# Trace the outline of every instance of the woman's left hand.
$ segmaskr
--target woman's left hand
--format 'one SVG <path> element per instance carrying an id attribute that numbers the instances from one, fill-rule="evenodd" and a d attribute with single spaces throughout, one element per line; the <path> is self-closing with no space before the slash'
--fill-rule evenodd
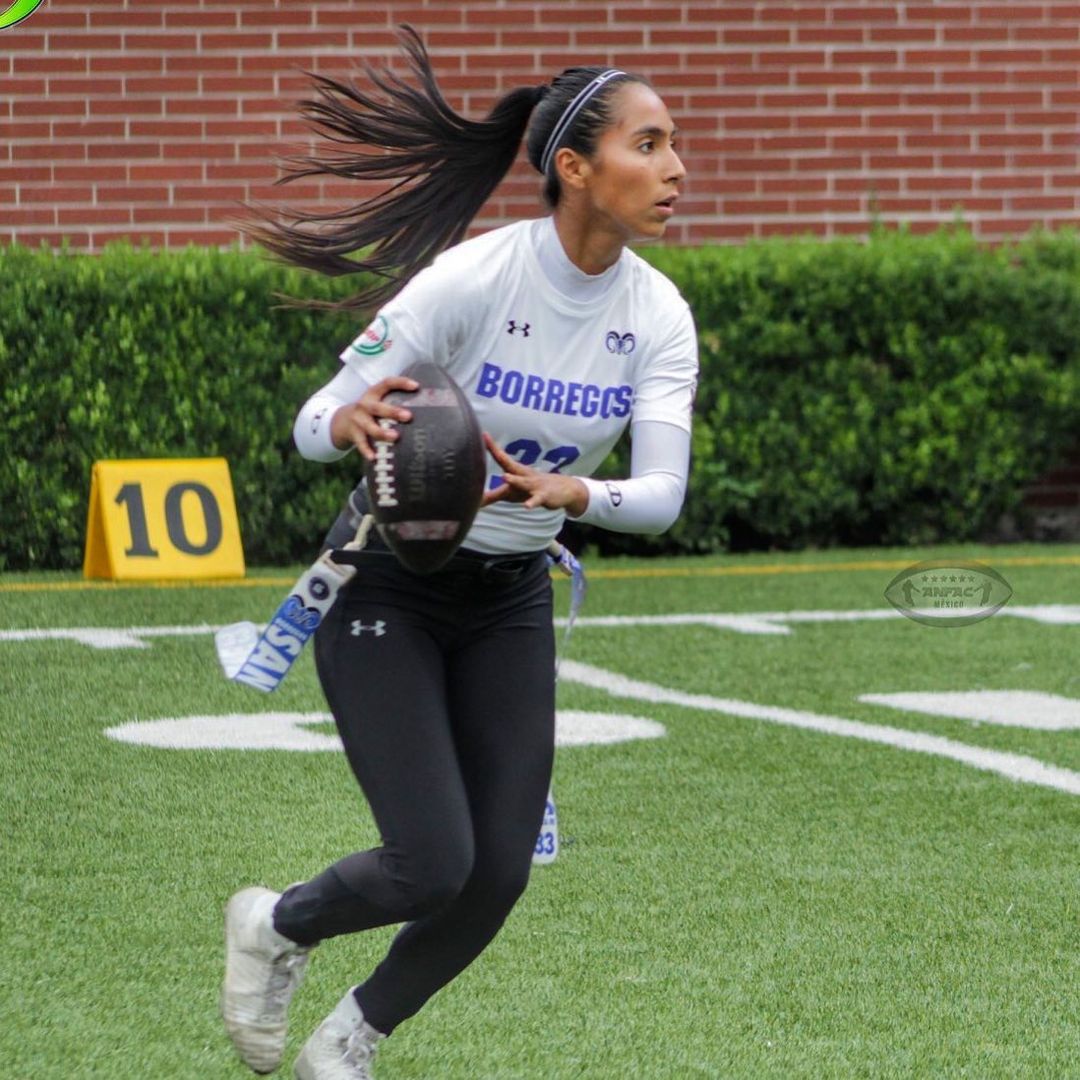
<path id="1" fill-rule="evenodd" d="M 484 439 L 486 447 L 503 471 L 502 485 L 485 493 L 481 505 L 486 506 L 499 501 L 508 501 L 522 504 L 527 508 L 565 509 L 570 517 L 579 517 L 588 506 L 589 496 L 588 489 L 580 479 L 558 473 L 540 471 L 524 465 L 512 458 L 485 432 Z"/>

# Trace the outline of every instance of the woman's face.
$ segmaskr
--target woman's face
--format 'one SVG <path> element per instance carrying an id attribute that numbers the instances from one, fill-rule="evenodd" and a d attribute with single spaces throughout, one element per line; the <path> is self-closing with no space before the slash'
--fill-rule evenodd
<path id="1" fill-rule="evenodd" d="M 675 150 L 676 129 L 662 100 L 651 88 L 639 83 L 628 83 L 612 96 L 611 105 L 614 123 L 598 137 L 596 152 L 587 164 L 586 177 L 593 212 L 608 226 L 628 240 L 653 239 L 662 236 L 673 213 L 679 187 L 685 176 L 685 169 Z"/>

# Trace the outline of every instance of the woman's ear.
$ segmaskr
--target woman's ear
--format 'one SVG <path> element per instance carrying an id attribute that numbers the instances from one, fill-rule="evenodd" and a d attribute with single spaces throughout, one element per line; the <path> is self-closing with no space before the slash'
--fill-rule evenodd
<path id="1" fill-rule="evenodd" d="M 591 164 L 584 156 L 568 147 L 563 147 L 557 151 L 554 160 L 556 171 L 562 187 L 574 190 L 581 190 L 585 188 L 593 171 Z"/>

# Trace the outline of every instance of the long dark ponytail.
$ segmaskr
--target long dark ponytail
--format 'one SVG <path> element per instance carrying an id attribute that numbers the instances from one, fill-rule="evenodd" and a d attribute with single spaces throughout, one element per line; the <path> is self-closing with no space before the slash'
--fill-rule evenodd
<path id="1" fill-rule="evenodd" d="M 458 115 L 446 102 L 438 86 L 425 48 L 414 28 L 402 26 L 398 35 L 418 87 L 387 71 L 380 72 L 365 64 L 366 74 L 383 97 L 326 76 L 311 75 L 318 97 L 302 102 L 300 115 L 338 147 L 324 155 L 290 158 L 288 171 L 278 184 L 322 174 L 354 179 L 391 181 L 381 194 L 343 210 L 321 213 L 283 212 L 277 216 L 255 209 L 261 223 L 244 225 L 244 231 L 259 244 L 287 262 L 330 276 L 366 272 L 375 275 L 371 284 L 350 298 L 330 306 L 343 309 L 373 309 L 390 297 L 442 250 L 462 239 L 476 214 L 512 166 L 532 112 L 547 87 L 516 88 L 499 100 L 485 119 L 473 122 Z"/>
<path id="2" fill-rule="evenodd" d="M 362 89 L 354 83 L 309 73 L 317 95 L 300 103 L 300 115 L 334 146 L 323 154 L 290 158 L 280 184 L 317 175 L 390 182 L 384 192 L 343 210 L 314 213 L 251 209 L 255 219 L 240 226 L 248 236 L 284 261 L 330 276 L 367 272 L 373 279 L 363 290 L 337 303 L 307 301 L 303 306 L 369 310 L 379 307 L 441 252 L 462 239 L 475 216 L 511 168 L 537 105 L 543 102 L 528 138 L 528 158 L 538 170 L 544 145 L 567 105 L 601 68 L 573 68 L 563 72 L 550 86 L 522 87 L 505 94 L 482 121 L 470 121 L 452 110 L 440 91 L 423 41 L 411 26 L 402 25 L 397 34 L 417 86 L 388 71 L 364 65 L 366 75 L 382 96 Z M 604 86 L 559 144 L 591 154 L 598 131 L 612 121 L 606 103 L 613 86 Z M 558 180 L 550 168 L 544 193 L 550 205 L 558 203 Z M 635 76 L 622 76 L 613 82 L 644 81 Z"/>

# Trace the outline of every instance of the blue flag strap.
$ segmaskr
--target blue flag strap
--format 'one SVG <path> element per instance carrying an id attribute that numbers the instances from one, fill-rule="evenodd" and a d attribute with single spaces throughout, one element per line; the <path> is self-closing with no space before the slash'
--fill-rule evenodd
<path id="1" fill-rule="evenodd" d="M 264 692 L 271 692 L 277 688 L 335 601 L 341 589 L 351 581 L 357 571 L 355 566 L 336 563 L 327 550 L 299 578 L 262 631 L 252 622 L 240 622 L 223 627 L 214 635 L 217 654 L 226 678 Z M 365 546 L 373 521 L 372 515 L 365 515 L 353 540 L 344 546 L 348 550 L 359 550 Z"/>
<path id="2" fill-rule="evenodd" d="M 587 591 L 587 579 L 581 563 L 567 547 L 553 540 L 548 548 L 548 557 L 551 565 L 558 568 L 562 573 L 571 578 L 571 604 L 563 641 L 564 651 L 568 644 L 576 621 L 584 602 Z"/>

